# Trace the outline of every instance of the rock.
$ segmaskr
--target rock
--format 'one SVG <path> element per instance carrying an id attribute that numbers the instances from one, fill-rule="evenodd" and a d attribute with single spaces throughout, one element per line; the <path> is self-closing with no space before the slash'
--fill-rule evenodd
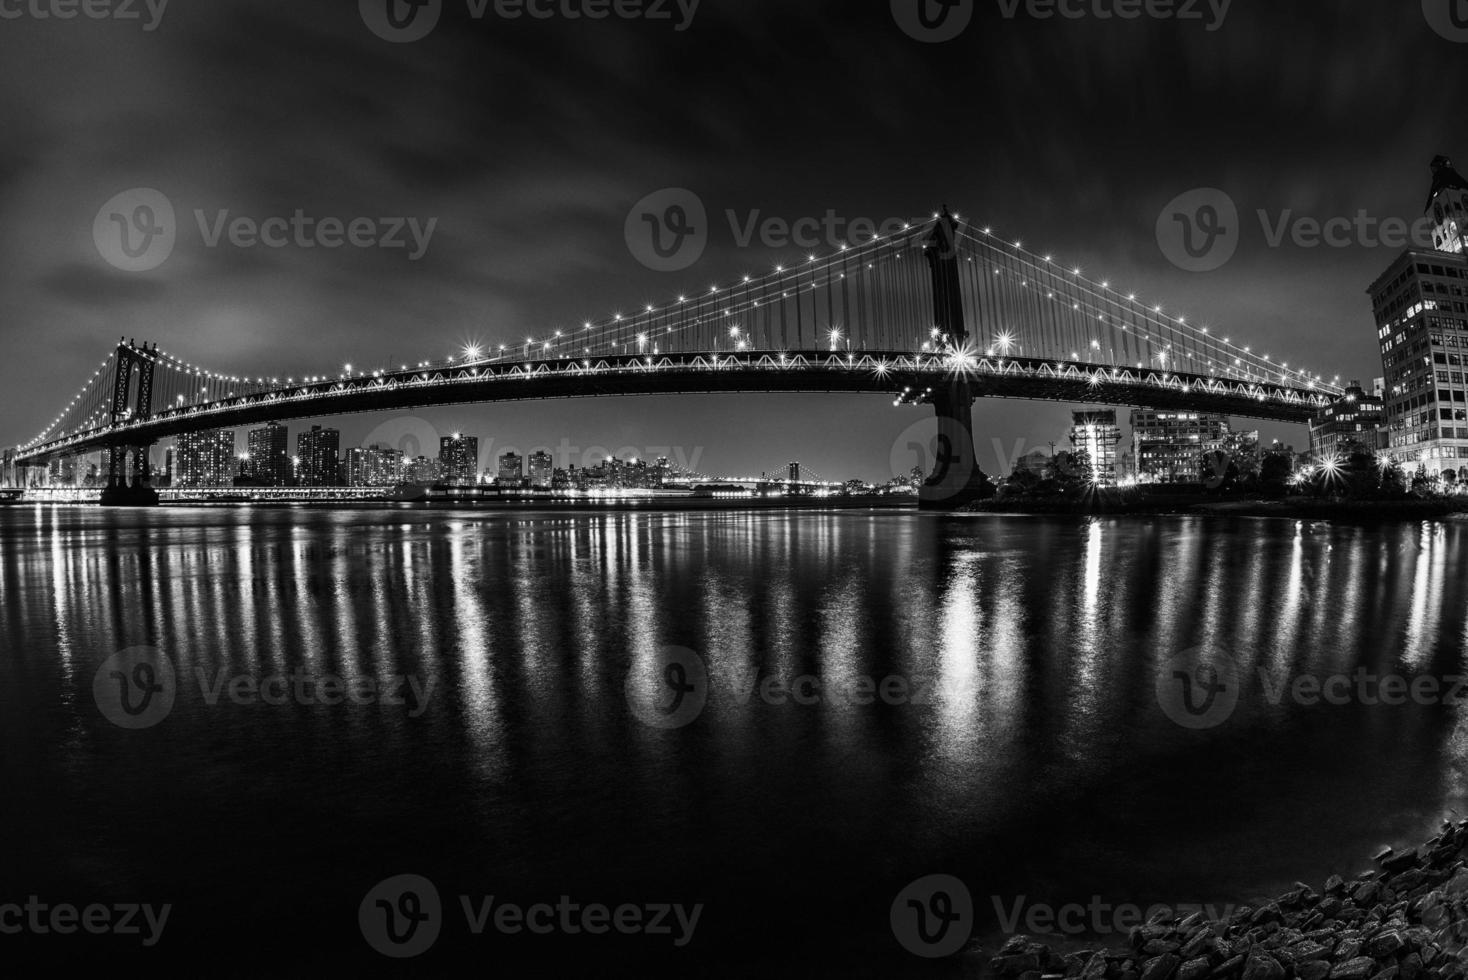
<path id="1" fill-rule="evenodd" d="M 1380 891 L 1380 884 L 1375 881 L 1366 881 L 1357 886 L 1352 895 L 1353 901 L 1359 906 L 1368 906 L 1375 901 Z"/>
<path id="2" fill-rule="evenodd" d="M 1379 857 L 1379 862 L 1384 870 L 1392 873 L 1414 867 L 1419 863 L 1418 849 L 1414 848 L 1397 854 L 1391 854 L 1383 859 Z"/>
<path id="3" fill-rule="evenodd" d="M 1338 963 L 1332 970 L 1329 975 L 1330 980 L 1368 980 L 1377 970 L 1376 962 L 1369 957 L 1355 957 Z"/>
<path id="4" fill-rule="evenodd" d="M 1399 967 L 1393 964 L 1378 972 L 1370 980 L 1395 980 L 1399 972 Z"/>
<path id="5" fill-rule="evenodd" d="M 1231 977 L 1238 974 L 1244 966 L 1246 957 L 1241 954 L 1230 957 L 1213 969 L 1210 978 L 1222 978 Z"/>
<path id="6" fill-rule="evenodd" d="M 1296 976 L 1301 980 L 1324 980 L 1329 976 L 1332 966 L 1328 961 L 1316 959 L 1298 964 L 1296 968 Z"/>
<path id="7" fill-rule="evenodd" d="M 1155 957 L 1164 954 L 1177 952 L 1180 948 L 1179 942 L 1157 939 L 1148 942 L 1143 946 L 1141 952 L 1148 957 Z"/>
<path id="8" fill-rule="evenodd" d="M 1323 889 L 1326 894 L 1333 895 L 1339 894 L 1343 892 L 1345 888 L 1345 883 L 1341 876 L 1337 874 L 1332 874 L 1326 881 Z"/>
<path id="9" fill-rule="evenodd" d="M 1018 977 L 1027 972 L 1040 972 L 1040 960 L 1037 955 L 1025 953 L 1019 953 L 1010 955 L 1002 955 L 994 958 L 990 965 L 995 974 L 1002 977 Z"/>
<path id="10" fill-rule="evenodd" d="M 1023 952 L 1028 945 L 1033 941 L 1031 936 L 1024 934 L 1018 934 L 1011 937 L 1003 943 L 998 952 L 998 956 L 1006 956 Z"/>
<path id="11" fill-rule="evenodd" d="M 1179 958 L 1170 952 L 1150 958 L 1143 963 L 1141 974 L 1141 980 L 1169 980 L 1179 965 Z"/>
<path id="12" fill-rule="evenodd" d="M 1259 950 L 1254 950 L 1248 956 L 1243 969 L 1242 980 L 1283 980 L 1285 973 L 1284 969 L 1275 958 Z"/>
<path id="13" fill-rule="evenodd" d="M 1213 938 L 1209 929 L 1206 926 L 1195 934 L 1180 948 L 1179 953 L 1186 959 L 1192 959 L 1207 951 L 1212 944 Z"/>
<path id="14" fill-rule="evenodd" d="M 1063 976 L 1067 978 L 1076 978 L 1081 976 L 1086 964 L 1086 957 L 1082 954 L 1072 954 L 1064 957 L 1064 969 Z"/>
<path id="15" fill-rule="evenodd" d="M 1086 963 L 1082 973 L 1083 980 L 1101 980 L 1105 975 L 1107 967 L 1107 959 L 1104 952 L 1098 951 L 1092 955 Z"/>
<path id="16" fill-rule="evenodd" d="M 1360 952 L 1361 944 L 1360 939 L 1348 938 L 1343 938 L 1334 949 L 1333 957 L 1338 963 L 1357 958 Z"/>
<path id="17" fill-rule="evenodd" d="M 1389 931 L 1376 936 L 1366 943 L 1364 949 L 1367 954 L 1378 959 L 1392 956 L 1405 945 L 1402 935 L 1394 931 Z"/>
<path id="18" fill-rule="evenodd" d="M 1175 980 L 1203 980 L 1209 975 L 1211 968 L 1207 956 L 1200 956 L 1183 962 L 1178 969 Z"/>

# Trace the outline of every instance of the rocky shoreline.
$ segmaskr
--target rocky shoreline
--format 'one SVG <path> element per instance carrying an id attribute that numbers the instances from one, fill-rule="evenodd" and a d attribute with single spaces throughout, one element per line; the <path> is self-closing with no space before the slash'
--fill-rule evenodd
<path id="1" fill-rule="evenodd" d="M 985 974 L 1011 980 L 1042 980 L 1059 977 L 1087 980 L 1432 980 L 1462 980 L 1468 973 L 1465 939 L 1468 935 L 1468 822 L 1445 821 L 1442 832 L 1422 846 L 1403 851 L 1387 849 L 1376 856 L 1376 868 L 1348 880 L 1334 874 L 1318 892 L 1303 882 L 1273 901 L 1257 906 L 1240 906 L 1222 920 L 1208 921 L 1201 911 L 1180 918 L 1165 910 L 1131 931 L 1125 948 L 1089 950 L 1063 955 L 1025 934 L 1011 937 L 987 963 Z"/>

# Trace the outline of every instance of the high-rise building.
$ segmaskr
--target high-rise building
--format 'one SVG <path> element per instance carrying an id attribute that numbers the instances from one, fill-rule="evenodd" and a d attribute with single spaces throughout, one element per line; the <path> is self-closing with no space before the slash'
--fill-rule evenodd
<path id="1" fill-rule="evenodd" d="M 540 488 L 549 488 L 552 483 L 554 466 L 552 456 L 544 451 L 538 451 L 529 456 L 529 474 L 532 487 Z"/>
<path id="2" fill-rule="evenodd" d="M 1070 441 L 1073 451 L 1084 452 L 1089 456 L 1092 483 L 1103 486 L 1114 486 L 1117 481 L 1116 463 L 1117 459 L 1117 448 L 1121 440 L 1121 434 L 1114 410 L 1073 411 L 1073 423 L 1070 433 Z"/>
<path id="3" fill-rule="evenodd" d="M 250 430 L 247 434 L 247 449 L 248 459 L 247 474 L 256 484 L 264 486 L 281 487 L 289 484 L 291 475 L 291 462 L 288 451 L 288 429 L 280 424 L 272 422 L 261 428 Z"/>
<path id="4" fill-rule="evenodd" d="M 183 433 L 176 437 L 172 484 L 175 487 L 219 487 L 233 485 L 236 461 L 234 430 L 210 430 L 205 432 Z"/>
<path id="5" fill-rule="evenodd" d="M 383 445 L 353 448 L 346 453 L 346 482 L 349 487 L 389 487 L 398 485 L 403 479 L 403 454 L 399 451 Z"/>
<path id="6" fill-rule="evenodd" d="M 1222 414 L 1150 410 L 1131 411 L 1133 469 L 1139 483 L 1194 483 L 1203 480 L 1204 453 L 1223 449 L 1232 433 L 1228 418 Z"/>
<path id="7" fill-rule="evenodd" d="M 1454 169 L 1452 162 L 1448 157 L 1440 155 L 1431 162 L 1433 181 L 1425 211 L 1433 222 L 1433 242 L 1435 250 L 1462 255 L 1465 251 L 1465 241 L 1468 237 L 1468 181 Z"/>
<path id="8" fill-rule="evenodd" d="M 1434 474 L 1468 466 L 1468 387 L 1465 383 L 1465 360 L 1468 356 L 1468 253 L 1463 252 L 1462 229 L 1468 187 L 1444 156 L 1433 162 L 1434 180 L 1428 206 L 1439 251 L 1405 250 L 1369 288 L 1385 374 L 1386 455 L 1408 468 L 1421 464 Z"/>
<path id="9" fill-rule="evenodd" d="M 431 486 L 438 483 L 442 480 L 442 468 L 438 459 L 424 456 L 419 456 L 406 463 L 407 477 L 407 482 L 420 486 Z"/>
<path id="10" fill-rule="evenodd" d="M 298 434 L 297 447 L 298 483 L 305 487 L 322 487 L 339 485 L 341 481 L 340 464 L 340 433 L 337 429 L 313 425 L 309 431 Z"/>
<path id="11" fill-rule="evenodd" d="M 1374 393 L 1367 393 L 1358 381 L 1352 380 L 1344 394 L 1319 412 L 1310 422 L 1310 452 L 1318 458 L 1345 456 L 1358 451 L 1374 453 L 1381 448 L 1380 439 L 1384 413 L 1382 399 Z"/>
<path id="12" fill-rule="evenodd" d="M 523 458 L 514 452 L 507 452 L 499 457 L 498 466 L 498 477 L 497 482 L 502 485 L 511 485 L 518 486 L 522 479 Z"/>
<path id="13" fill-rule="evenodd" d="M 478 437 L 457 434 L 440 438 L 439 458 L 444 480 L 451 484 L 461 486 L 472 485 L 477 482 L 478 466 Z"/>

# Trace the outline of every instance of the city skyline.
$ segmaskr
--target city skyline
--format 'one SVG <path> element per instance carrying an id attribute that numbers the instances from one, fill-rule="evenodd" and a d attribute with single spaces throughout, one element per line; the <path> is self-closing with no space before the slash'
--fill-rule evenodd
<path id="1" fill-rule="evenodd" d="M 412 162 L 442 174 L 461 203 L 422 193 L 389 139 L 360 119 L 304 150 L 313 163 L 340 165 L 343 177 L 327 196 L 312 166 L 281 174 L 281 193 L 263 196 L 242 172 L 211 180 L 194 152 L 142 169 L 101 166 L 69 176 L 42 175 L 21 156 L 9 170 L 26 201 L 68 200 L 30 250 L 54 271 L 22 261 L 0 272 L 0 310 L 20 333 L 65 323 L 56 371 L 92 363 L 84 337 L 151 333 L 186 356 L 206 346 L 243 372 L 336 371 L 348 356 L 367 365 L 503 342 L 674 295 L 706 279 L 798 256 L 804 248 L 770 241 L 766 220 L 809 221 L 844 234 L 861 217 L 876 222 L 948 201 L 1077 263 L 1220 325 L 1276 342 L 1296 360 L 1329 349 L 1343 378 L 1376 376 L 1370 304 L 1364 290 L 1391 250 L 1356 242 L 1346 248 L 1270 245 L 1270 228 L 1300 218 L 1414 218 L 1420 207 L 1427 160 L 1462 151 L 1462 113 L 1389 98 L 1355 71 L 1355 54 L 1409 86 L 1463 71 L 1427 23 L 1365 9 L 1350 26 L 1288 9 L 1270 15 L 1339 41 L 1337 68 L 1289 80 L 1283 99 L 1239 99 L 1251 66 L 1280 53 L 1295 30 L 1248 31 L 1255 10 L 1232 11 L 1251 48 L 1179 23 L 1087 24 L 1114 43 L 1077 49 L 1078 66 L 1113 85 L 1171 69 L 1151 58 L 1123 69 L 1117 58 L 1157 43 L 1190 60 L 1198 85 L 1187 94 L 1152 85 L 1152 100 L 1189 103 L 1165 145 L 1138 157 L 1125 118 L 1103 126 L 1070 81 L 1032 78 L 1003 48 L 1004 37 L 1025 38 L 1041 25 L 978 18 L 970 36 L 951 45 L 914 44 L 880 11 L 844 10 L 837 50 L 861 42 L 905 66 L 904 94 L 990 84 L 1017 71 L 1028 82 L 982 110 L 972 129 L 1005 124 L 1045 101 L 1077 136 L 1126 160 L 1125 167 L 1062 159 L 1022 128 L 1014 154 L 979 158 L 979 171 L 936 160 L 885 187 L 868 177 L 891 166 L 891 153 L 862 133 L 863 154 L 839 154 L 852 176 L 827 175 L 736 186 L 706 159 L 728 145 L 735 132 L 714 124 L 724 99 L 716 93 L 688 148 L 650 117 L 636 123 L 662 152 L 654 166 L 592 175 L 574 164 L 531 168 L 515 149 L 480 175 L 453 158 L 461 142 L 438 131 Z M 702 434 L 739 419 L 717 446 L 719 469 L 758 467 L 763 449 L 776 458 L 800 452 L 822 468 L 877 478 L 886 474 L 886 448 L 914 419 L 862 396 L 710 395 L 661 399 L 656 410 L 619 398 L 615 440 L 587 425 L 584 406 L 550 403 L 442 413 L 429 420 L 442 431 L 491 432 L 500 422 L 530 445 L 603 441 L 637 446 L 714 444 Z M 438 216 L 437 238 L 417 263 L 385 251 L 210 248 L 197 239 L 193 211 L 261 216 L 298 211 Z M 107 197 L 132 186 L 157 186 L 175 203 L 188 238 L 161 268 L 137 274 L 112 269 L 78 236 Z M 102 58 L 130 53 L 146 66 L 179 43 L 251 28 L 316 34 L 332 57 L 345 64 L 377 42 L 365 30 L 329 31 L 332 16 L 315 10 L 267 13 L 222 3 L 217 10 L 193 12 L 157 35 L 112 40 Z M 701 260 L 680 272 L 653 273 L 629 253 L 621 225 L 635 201 L 662 188 L 687 185 L 709 209 L 709 243 Z M 1238 207 L 1242 232 L 1237 255 L 1219 270 L 1198 274 L 1177 268 L 1158 246 L 1154 227 L 1169 198 L 1197 187 L 1221 187 Z M 540 39 L 519 22 L 449 33 L 391 50 L 414 97 L 467 76 L 461 58 L 492 53 L 493 74 L 534 59 Z M 993 401 L 978 405 L 980 438 L 1044 446 L 1077 406 Z M 692 54 L 702 45 L 752 42 L 769 28 L 744 10 L 710 8 L 677 41 Z M 642 24 L 597 24 L 598 49 L 608 58 L 669 57 Z M 72 56 L 92 55 L 90 25 L 80 25 L 42 65 L 18 56 L 10 68 L 44 78 Z M 0 381 L 19 403 L 42 402 L 33 378 L 0 366 Z M 784 13 L 783 32 L 801 39 L 826 22 L 825 9 Z M 12 410 L 0 422 L 0 442 L 18 444 L 42 421 Z M 258 92 L 215 81 L 211 95 L 222 104 L 248 106 Z M 499 132 L 514 132 L 538 106 L 500 106 Z M 942 107 L 926 106 L 902 127 L 923 126 L 960 137 L 942 123 Z M 144 132 L 162 136 L 164 102 L 133 113 Z M 514 168 L 516 194 L 493 187 L 496 166 Z M 290 285 L 277 299 L 255 288 L 267 273 Z M 826 412 L 862 420 L 837 432 L 821 424 Z M 250 136 L 249 125 L 216 132 L 221 147 Z M 253 53 L 225 44 L 222 56 L 247 67 Z M 959 52 L 995 48 L 992 69 Z M 1301 443 L 1304 436 L 1266 425 L 1263 436 Z M 1082 26 L 1048 25 L 1063 47 Z M 635 99 L 639 83 L 630 82 L 600 97 Z M 1253 134 L 1219 153 L 1214 145 L 1221 134 Z M 326 309 L 326 284 L 354 283 Z M 605 128 L 591 112 L 575 121 L 589 134 Z M 810 119 L 813 109 L 799 107 L 781 130 Z M 308 107 L 346 110 L 317 92 Z M 789 418 L 809 419 L 809 430 L 787 433 Z M 1302 120 L 1289 106 L 1302 100 L 1314 110 Z M 855 428 L 891 437 L 858 442 Z M 38 119 L 55 109 L 24 105 Z M 345 444 L 359 435 L 342 422 Z"/>

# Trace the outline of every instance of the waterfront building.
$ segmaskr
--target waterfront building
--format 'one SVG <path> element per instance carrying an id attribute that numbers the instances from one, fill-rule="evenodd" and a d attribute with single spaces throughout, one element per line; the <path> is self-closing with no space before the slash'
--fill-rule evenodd
<path id="1" fill-rule="evenodd" d="M 544 489 L 552 486 L 554 466 L 551 455 L 544 451 L 537 451 L 529 457 L 529 474 L 532 487 Z"/>
<path id="2" fill-rule="evenodd" d="M 1103 486 L 1114 486 L 1117 481 L 1116 463 L 1117 449 L 1121 440 L 1121 433 L 1114 410 L 1073 411 L 1073 423 L 1069 437 L 1073 452 L 1085 452 L 1090 460 L 1091 483 Z"/>
<path id="3" fill-rule="evenodd" d="M 263 427 L 251 430 L 247 434 L 247 450 L 248 458 L 247 475 L 257 486 L 286 487 L 290 483 L 292 466 L 288 451 L 288 428 L 272 421 Z"/>
<path id="4" fill-rule="evenodd" d="M 1410 248 L 1400 254 L 1369 288 L 1385 376 L 1384 426 L 1387 432 L 1386 456 L 1410 470 L 1421 464 L 1433 475 L 1468 467 L 1468 386 L 1464 361 L 1468 356 L 1468 256 L 1463 249 L 1464 206 L 1468 199 L 1468 185 L 1444 156 L 1433 161 L 1434 178 L 1426 213 L 1434 222 L 1435 251 Z"/>
<path id="5" fill-rule="evenodd" d="M 237 461 L 235 434 L 233 430 L 210 430 L 206 431 L 181 434 L 176 438 L 171 485 L 175 487 L 222 487 L 232 485 Z"/>
<path id="6" fill-rule="evenodd" d="M 439 459 L 423 456 L 419 456 L 405 463 L 407 482 L 419 486 L 432 486 L 442 481 L 442 468 Z"/>
<path id="7" fill-rule="evenodd" d="M 523 471 L 523 458 L 515 452 L 507 452 L 499 457 L 497 483 L 502 486 L 513 486 L 518 487 L 521 483 Z"/>
<path id="8" fill-rule="evenodd" d="M 297 447 L 298 482 L 301 486 L 320 487 L 341 485 L 340 462 L 340 433 L 337 429 L 313 425 L 309 431 L 298 434 Z"/>
<path id="9" fill-rule="evenodd" d="M 1206 453 L 1228 450 L 1232 433 L 1228 418 L 1222 414 L 1138 409 L 1131 412 L 1133 468 L 1139 483 L 1196 483 L 1203 479 L 1203 458 Z"/>
<path id="10" fill-rule="evenodd" d="M 478 478 L 478 437 L 456 434 L 440 438 L 439 460 L 443 480 L 451 485 L 464 486 L 474 485 Z"/>
<path id="11" fill-rule="evenodd" d="M 1310 453 L 1318 459 L 1344 456 L 1360 451 L 1375 453 L 1381 446 L 1382 429 L 1384 410 L 1382 399 L 1373 392 L 1367 393 L 1358 381 L 1352 380 L 1346 389 L 1345 394 L 1317 413 L 1310 423 Z"/>
<path id="12" fill-rule="evenodd" d="M 353 487 L 391 487 L 403 482 L 404 465 L 402 452 L 383 445 L 366 446 L 349 449 L 346 456 L 347 485 Z"/>

